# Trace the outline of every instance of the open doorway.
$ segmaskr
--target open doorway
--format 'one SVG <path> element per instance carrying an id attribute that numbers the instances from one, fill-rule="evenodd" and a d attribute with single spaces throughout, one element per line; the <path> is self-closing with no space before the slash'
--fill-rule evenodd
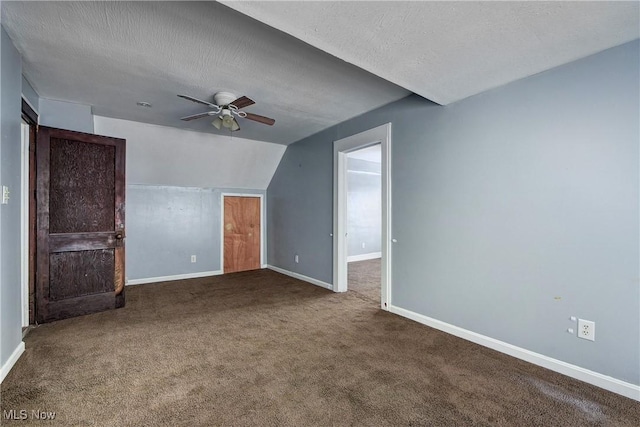
<path id="1" fill-rule="evenodd" d="M 381 301 L 381 272 L 382 214 L 381 145 L 380 143 L 353 151 L 347 153 L 347 256 L 348 272 L 347 289 L 356 292 L 369 299 Z"/>
<path id="2" fill-rule="evenodd" d="M 380 157 L 379 177 L 380 185 L 380 245 L 379 249 L 380 275 L 380 294 L 379 298 L 381 307 L 387 311 L 391 301 L 391 160 L 391 124 L 388 123 L 369 130 L 334 142 L 334 222 L 333 291 L 338 292 L 344 292 L 348 290 L 349 253 L 351 243 L 353 251 L 351 257 L 351 262 L 365 261 L 369 256 L 371 260 L 378 255 L 375 250 L 375 244 L 370 242 L 367 248 L 367 242 L 356 236 L 349 236 L 349 161 L 357 156 L 356 152 L 367 153 L 365 149 L 378 150 L 370 147 L 379 147 Z M 360 254 L 355 252 L 359 246 Z M 364 228 L 372 227 L 371 223 Z M 351 214 L 357 214 L 356 210 Z"/>

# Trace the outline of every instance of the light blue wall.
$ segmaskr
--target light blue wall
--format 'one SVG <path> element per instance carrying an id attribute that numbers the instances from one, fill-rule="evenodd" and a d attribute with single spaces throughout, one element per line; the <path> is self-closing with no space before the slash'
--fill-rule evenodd
<path id="1" fill-rule="evenodd" d="M 221 238 L 221 193 L 264 194 L 262 190 L 196 188 L 169 186 L 129 185 L 127 189 L 126 248 L 126 277 L 131 280 L 207 272 L 215 272 L 220 270 Z M 197 263 L 191 263 L 191 255 L 196 255 Z"/>
<path id="2" fill-rule="evenodd" d="M 0 114 L 0 184 L 9 188 L 10 194 L 9 204 L 0 205 L 0 365 L 4 368 L 11 355 L 21 343 L 21 297 L 20 264 L 21 188 L 20 182 L 21 166 L 21 71 L 22 65 L 20 56 L 6 32 L 2 27 L 0 31 L 1 43 Z"/>
<path id="3" fill-rule="evenodd" d="M 327 282 L 332 282 L 332 249 L 330 237 L 332 222 L 332 141 L 390 122 L 393 126 L 392 171 L 392 237 L 399 241 L 392 248 L 392 304 L 532 351 L 635 384 L 640 384 L 639 196 L 640 94 L 639 45 L 636 41 L 444 107 L 413 96 L 348 121 L 289 146 L 268 190 L 269 263 Z M 596 322 L 596 342 L 583 341 L 565 330 L 576 325 L 568 319 L 573 315 Z M 293 265 L 290 258 L 295 251 L 310 262 Z"/>
<path id="4" fill-rule="evenodd" d="M 348 158 L 347 163 L 347 223 L 348 243 L 347 256 L 354 256 L 381 252 L 381 236 L 382 226 L 381 219 L 382 213 L 380 164 L 359 159 Z"/>
<path id="5" fill-rule="evenodd" d="M 94 133 L 94 128 L 93 115 L 90 105 L 80 104 L 62 101 L 53 100 L 45 98 L 40 98 L 39 103 L 39 117 L 40 125 L 88 133 Z"/>

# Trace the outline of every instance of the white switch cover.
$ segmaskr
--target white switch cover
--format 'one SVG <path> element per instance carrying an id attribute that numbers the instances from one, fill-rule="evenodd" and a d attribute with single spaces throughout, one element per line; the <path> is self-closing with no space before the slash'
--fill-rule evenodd
<path id="1" fill-rule="evenodd" d="M 196 263 L 196 255 L 191 255 L 191 263 Z"/>
<path id="2" fill-rule="evenodd" d="M 8 204 L 10 195 L 9 188 L 6 186 L 2 186 L 2 204 Z"/>

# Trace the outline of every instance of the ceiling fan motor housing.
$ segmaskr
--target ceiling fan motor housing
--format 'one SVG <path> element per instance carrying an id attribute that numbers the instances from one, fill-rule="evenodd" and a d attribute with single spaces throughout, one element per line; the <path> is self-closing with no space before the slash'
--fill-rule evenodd
<path id="1" fill-rule="evenodd" d="M 237 99 L 236 95 L 229 92 L 217 92 L 214 96 L 214 103 L 217 105 L 222 107 L 230 104 Z"/>

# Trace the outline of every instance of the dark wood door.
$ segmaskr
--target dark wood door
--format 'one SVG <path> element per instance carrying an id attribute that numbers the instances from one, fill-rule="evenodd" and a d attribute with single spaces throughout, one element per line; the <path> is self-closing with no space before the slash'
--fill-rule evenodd
<path id="1" fill-rule="evenodd" d="M 253 197 L 224 196 L 224 273 L 260 269 L 261 226 L 260 197 Z"/>
<path id="2" fill-rule="evenodd" d="M 124 306 L 125 220 L 125 140 L 45 127 L 39 127 L 36 148 L 36 196 L 37 212 L 36 227 L 37 231 L 36 254 L 36 320 L 41 323 L 120 307 Z"/>

